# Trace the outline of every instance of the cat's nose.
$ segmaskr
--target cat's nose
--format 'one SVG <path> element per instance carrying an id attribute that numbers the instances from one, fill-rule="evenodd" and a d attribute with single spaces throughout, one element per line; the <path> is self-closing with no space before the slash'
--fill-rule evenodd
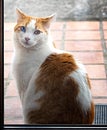
<path id="1" fill-rule="evenodd" d="M 28 41 L 31 39 L 29 37 L 25 37 L 25 40 Z"/>

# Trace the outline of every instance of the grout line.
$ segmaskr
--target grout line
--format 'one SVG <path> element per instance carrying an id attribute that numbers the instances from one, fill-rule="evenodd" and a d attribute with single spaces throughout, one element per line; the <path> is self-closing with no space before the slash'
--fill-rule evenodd
<path id="1" fill-rule="evenodd" d="M 5 82 L 4 87 L 4 98 L 6 96 L 7 88 L 9 85 L 11 81 L 10 78 L 11 80 L 11 72 L 9 70 L 8 77 L 6 78 L 4 78 L 4 84 Z M 5 63 L 4 66 L 5 68 Z"/>
<path id="2" fill-rule="evenodd" d="M 6 117 L 5 115 L 5 121 L 9 121 L 7 120 L 11 121 L 10 120 L 14 121 L 17 120 L 21 120 L 19 119 L 23 120 L 23 115 L 21 114 L 18 116 L 14 115 L 14 117 Z"/>
<path id="3" fill-rule="evenodd" d="M 91 31 L 95 32 L 100 30 L 99 29 L 97 30 L 98 29 L 87 30 L 83 30 L 79 29 L 81 30 L 76 29 L 76 30 L 67 29 L 64 31 L 70 31 L 74 32 L 75 30 L 75 32 L 80 31 L 84 31 L 82 32 L 87 31 L 85 32 L 89 31 L 93 32 Z M 59 31 L 63 31 L 63 28 L 58 30 L 52 29 L 51 28 L 51 32 Z M 107 31 L 107 29 L 104 29 L 104 31 Z"/>
<path id="4" fill-rule="evenodd" d="M 106 78 L 90 78 L 90 80 L 107 80 Z M 10 78 L 9 81 L 12 81 L 13 79 L 14 78 Z M 4 78 L 4 80 L 7 80 L 7 78 Z"/>
<path id="5" fill-rule="evenodd" d="M 107 96 L 92 96 L 94 100 L 95 99 L 107 99 Z"/>
<path id="6" fill-rule="evenodd" d="M 10 66 L 12 64 L 10 63 L 4 63 L 4 66 Z"/>
<path id="7" fill-rule="evenodd" d="M 69 31 L 73 32 L 76 31 L 74 32 L 81 31 L 86 32 L 84 31 L 88 32 L 86 31 L 90 31 L 93 32 L 91 31 L 96 32 L 100 31 L 95 29 L 91 30 L 80 30 L 82 29 L 78 30 L 79 29 L 73 30 L 69 29 L 65 29 L 65 31 Z M 59 31 L 63 31 L 63 27 L 62 29 L 56 30 L 52 29 L 54 30 L 51 30 L 51 32 Z M 103 30 L 106 31 L 107 31 L 107 30 Z"/>
<path id="8" fill-rule="evenodd" d="M 104 34 L 102 21 L 100 21 L 100 33 L 102 45 L 103 50 L 104 48 L 104 54 L 105 52 L 106 51 L 107 51 L 105 39 L 106 40 L 104 37 Z"/>
<path id="9" fill-rule="evenodd" d="M 4 52 L 13 52 L 13 50 L 4 50 Z"/>
<path id="10" fill-rule="evenodd" d="M 4 87 L 4 98 L 6 96 L 7 88 L 8 87 L 10 83 L 9 75 L 8 73 L 8 77 L 5 79 L 4 77 L 4 84 L 5 82 Z"/>
<path id="11" fill-rule="evenodd" d="M 92 32 L 97 31 L 99 31 L 99 29 L 66 29 L 66 31 L 84 31 L 82 32 L 87 31 L 85 32 L 90 31 L 94 31 Z M 63 26 L 62 29 L 51 29 L 51 32 L 58 31 L 63 31 Z M 4 33 L 7 32 L 5 33 L 12 32 L 10 33 L 14 32 L 10 29 L 8 30 L 4 30 Z M 107 29 L 104 29 L 104 31 L 107 31 Z M 65 24 L 64 22 L 63 24 Z"/>
<path id="12" fill-rule="evenodd" d="M 65 41 L 81 41 L 79 42 L 84 41 L 90 41 L 88 42 L 92 41 L 90 42 L 99 41 L 101 40 L 99 39 L 65 39 Z M 4 42 L 7 41 L 5 42 L 9 41 L 10 43 L 11 39 L 7 40 L 9 39 L 5 39 Z M 60 40 L 53 40 L 56 41 L 62 41 Z M 107 40 L 106 38 L 105 40 Z"/>
<path id="13" fill-rule="evenodd" d="M 68 50 L 71 52 L 103 52 L 103 50 Z M 5 50 L 3 51 L 8 53 L 10 52 L 13 52 L 13 50 Z M 64 43 L 66 42 L 61 42 Z M 66 48 L 66 50 L 67 50 L 67 49 Z"/>
<path id="14" fill-rule="evenodd" d="M 94 99 L 98 99 L 107 98 L 107 96 L 93 96 Z M 8 99 L 19 98 L 18 96 L 5 96 L 5 99 Z"/>
<path id="15" fill-rule="evenodd" d="M 87 41 L 91 42 L 98 41 L 102 41 L 99 39 L 67 39 L 64 41 L 81 41 L 79 42 L 85 41 L 83 42 Z M 105 40 L 107 40 L 106 38 Z"/>
<path id="16" fill-rule="evenodd" d="M 9 81 L 12 81 L 13 79 L 14 78 L 10 78 Z M 8 80 L 8 78 L 4 78 L 4 80 Z"/>
<path id="17" fill-rule="evenodd" d="M 84 65 L 106 65 L 103 63 L 84 63 Z M 11 65 L 11 63 L 5 63 L 4 66 L 6 66 L 6 67 Z"/>
<path id="18" fill-rule="evenodd" d="M 88 53 L 87 52 L 89 53 L 92 52 L 90 53 L 95 52 L 102 52 L 102 50 L 72 50 L 69 52 L 84 52 Z"/>
<path id="19" fill-rule="evenodd" d="M 105 105 L 103 106 L 107 105 L 107 103 L 102 103 L 104 102 L 100 103 L 102 102 L 98 103 L 95 103 L 95 106 L 100 105 Z"/>
<path id="20" fill-rule="evenodd" d="M 8 78 L 4 80 L 4 97 L 5 97 L 7 90 L 7 85 L 8 87 L 10 83 L 10 79 L 9 81 Z"/>
<path id="21" fill-rule="evenodd" d="M 65 50 L 65 34 L 66 24 L 64 22 L 62 30 L 62 37 L 60 49 L 63 50 Z"/>
<path id="22" fill-rule="evenodd" d="M 104 65 L 104 63 L 84 63 L 84 65 Z"/>
<path id="23" fill-rule="evenodd" d="M 92 32 L 96 31 L 99 31 L 99 28 L 98 30 L 94 29 L 92 30 L 65 30 L 68 31 L 94 31 Z M 107 29 L 104 29 L 104 31 L 107 31 Z"/>
<path id="24" fill-rule="evenodd" d="M 100 39 L 87 39 L 89 38 L 85 39 L 67 39 L 69 38 L 65 39 L 65 41 L 94 41 L 92 42 L 96 41 L 100 41 Z M 105 40 L 107 40 L 106 38 Z"/>
<path id="25" fill-rule="evenodd" d="M 90 80 L 101 80 L 99 81 L 104 80 L 106 81 L 106 78 L 90 78 Z"/>
<path id="26" fill-rule="evenodd" d="M 19 96 L 5 96 L 5 99 L 10 99 L 15 98 L 19 98 Z"/>
<path id="27" fill-rule="evenodd" d="M 5 83 L 4 86 L 4 98 L 6 96 L 7 88 L 9 85 L 11 81 L 11 73 L 10 71 L 7 78 L 4 78 Z"/>
<path id="28" fill-rule="evenodd" d="M 86 31 L 95 32 L 99 31 L 99 29 L 67 29 L 66 27 L 66 31 L 74 31 L 72 32 L 76 31 L 74 32 L 79 31 L 81 31 L 86 32 L 84 31 L 88 32 Z M 51 32 L 59 31 L 63 31 L 63 26 L 62 29 L 51 29 Z M 11 29 L 7 30 L 4 30 L 4 33 L 13 33 Z M 104 31 L 107 31 L 107 29 L 104 29 Z M 63 24 L 65 24 L 64 22 Z"/>
<path id="29" fill-rule="evenodd" d="M 92 63 L 82 63 L 85 65 L 106 65 L 102 62 L 103 63 L 94 63 L 90 62 Z M 11 65 L 11 63 L 5 63 L 4 66 L 6 66 L 6 67 Z"/>
<path id="30" fill-rule="evenodd" d="M 7 62 L 3 64 L 7 66 L 12 64 L 12 62 Z"/>
<path id="31" fill-rule="evenodd" d="M 6 40 L 7 43 L 7 41 L 12 42 L 12 39 L 10 39 L 4 38 L 4 44 Z"/>
<path id="32" fill-rule="evenodd" d="M 103 53 L 104 60 L 105 66 L 104 64 L 105 68 L 106 77 L 107 79 L 107 58 L 106 60 L 107 55 L 107 51 L 106 44 L 105 40 L 106 40 L 104 37 L 104 33 L 102 20 L 100 20 L 100 33 L 102 45 Z"/>

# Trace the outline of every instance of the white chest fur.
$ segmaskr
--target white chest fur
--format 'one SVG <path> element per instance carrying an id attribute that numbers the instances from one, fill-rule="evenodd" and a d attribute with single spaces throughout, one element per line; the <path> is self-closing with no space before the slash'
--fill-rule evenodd
<path id="1" fill-rule="evenodd" d="M 25 49 L 23 50 L 17 51 L 17 53 L 15 52 L 13 60 L 12 71 L 16 81 L 16 84 L 18 88 L 20 97 L 22 102 L 23 102 L 24 93 L 25 93 L 31 78 L 32 78 L 33 73 L 37 70 L 38 70 L 40 66 L 48 55 L 52 53 L 51 49 L 50 49 L 46 47 L 42 47 L 44 48 L 40 47 L 42 48 L 38 50 L 40 51 L 34 50 L 29 50 L 29 51 Z"/>

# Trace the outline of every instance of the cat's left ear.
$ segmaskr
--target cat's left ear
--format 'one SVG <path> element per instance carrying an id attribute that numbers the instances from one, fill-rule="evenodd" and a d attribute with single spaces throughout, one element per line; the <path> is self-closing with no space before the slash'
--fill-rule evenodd
<path id="1" fill-rule="evenodd" d="M 17 19 L 17 23 L 23 20 L 26 16 L 27 15 L 23 13 L 20 9 L 16 8 Z"/>
<path id="2" fill-rule="evenodd" d="M 50 28 L 52 21 L 53 23 L 56 19 L 56 13 L 53 14 L 45 18 L 44 17 L 42 22 L 45 28 L 48 29 Z"/>

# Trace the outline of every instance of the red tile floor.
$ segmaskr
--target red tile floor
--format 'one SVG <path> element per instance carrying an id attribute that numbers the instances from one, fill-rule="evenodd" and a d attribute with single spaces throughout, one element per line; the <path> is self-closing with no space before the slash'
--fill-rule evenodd
<path id="1" fill-rule="evenodd" d="M 102 22 L 104 34 L 104 40 L 106 41 L 106 45 L 101 41 L 102 37 L 101 29 L 100 26 L 100 22 L 96 21 L 90 21 L 92 22 L 86 21 L 77 22 L 73 21 L 68 21 L 70 22 L 55 22 L 52 26 L 52 34 L 57 48 L 62 49 L 69 51 L 77 58 L 84 63 L 88 73 L 91 80 L 92 88 L 92 93 L 95 104 L 107 104 L 107 79 L 106 75 L 107 67 L 107 49 L 106 51 L 107 46 L 107 21 L 103 22 Z M 13 51 L 13 28 L 15 24 L 16 23 L 5 23 L 4 26 L 4 79 L 5 83 L 4 90 L 4 124 L 23 124 L 22 110 L 16 86 L 11 74 L 11 62 Z"/>

